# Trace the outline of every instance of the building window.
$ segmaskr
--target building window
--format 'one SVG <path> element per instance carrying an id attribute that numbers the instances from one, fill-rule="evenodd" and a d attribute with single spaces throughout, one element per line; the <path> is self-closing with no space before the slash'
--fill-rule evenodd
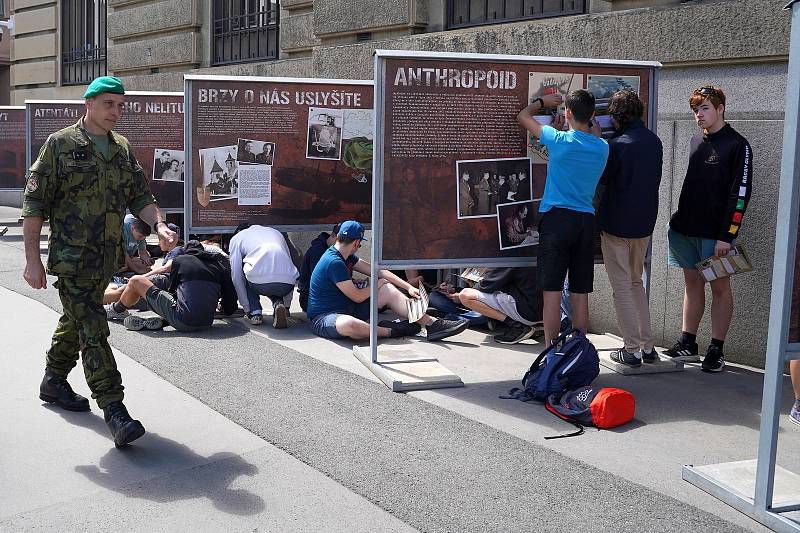
<path id="1" fill-rule="evenodd" d="M 212 65 L 220 65 L 274 59 L 278 58 L 279 1 L 263 0 L 213 0 L 213 10 Z"/>
<path id="2" fill-rule="evenodd" d="M 448 29 L 541 18 L 580 14 L 585 13 L 587 0 L 447 0 L 448 11 L 447 15 Z"/>
<path id="3" fill-rule="evenodd" d="M 90 83 L 96 77 L 106 75 L 106 0 L 61 0 L 61 81 L 62 85 L 81 85 Z"/>

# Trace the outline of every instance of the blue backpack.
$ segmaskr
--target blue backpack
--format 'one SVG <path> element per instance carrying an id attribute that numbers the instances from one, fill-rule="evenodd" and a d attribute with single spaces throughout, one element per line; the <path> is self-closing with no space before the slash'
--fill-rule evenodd
<path id="1" fill-rule="evenodd" d="M 517 399 L 521 401 L 532 401 L 545 402 L 551 394 L 559 397 L 566 391 L 589 385 L 599 374 L 599 357 L 596 349 L 580 329 L 572 329 L 563 333 L 556 338 L 551 346 L 541 352 L 522 379 L 522 388 L 512 388 L 507 395 L 500 397 L 506 399 Z"/>

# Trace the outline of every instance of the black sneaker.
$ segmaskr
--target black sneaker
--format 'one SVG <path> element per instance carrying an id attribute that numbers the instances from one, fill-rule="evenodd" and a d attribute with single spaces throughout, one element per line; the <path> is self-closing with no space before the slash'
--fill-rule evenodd
<path id="1" fill-rule="evenodd" d="M 512 321 L 503 334 L 494 336 L 494 340 L 499 343 L 506 344 L 515 344 L 532 337 L 535 329 L 531 326 L 528 326 L 517 321 Z"/>
<path id="2" fill-rule="evenodd" d="M 391 330 L 390 338 L 396 338 L 400 337 L 413 336 L 417 334 L 421 331 L 421 326 L 416 323 L 410 323 L 406 320 L 398 321 L 393 321 L 386 320 L 378 322 L 378 326 L 387 328 Z"/>
<path id="3" fill-rule="evenodd" d="M 641 366 L 642 360 L 633 353 L 627 352 L 624 348 L 620 348 L 610 354 L 610 358 L 613 362 L 620 363 L 626 365 L 630 367 L 637 367 Z"/>
<path id="4" fill-rule="evenodd" d="M 698 346 L 696 342 L 692 343 L 685 343 L 679 340 L 669 349 L 664 351 L 664 355 L 676 361 L 691 362 L 699 362 L 700 358 L 698 354 Z"/>
<path id="5" fill-rule="evenodd" d="M 641 358 L 643 363 L 650 364 L 659 363 L 660 359 L 655 349 L 652 349 L 649 353 L 647 352 L 641 351 Z"/>
<path id="6" fill-rule="evenodd" d="M 469 324 L 467 320 L 458 320 L 438 319 L 426 327 L 428 341 L 436 341 L 441 340 L 447 337 L 455 335 L 462 332 L 467 328 Z"/>
<path id="7" fill-rule="evenodd" d="M 724 356 L 721 349 L 713 345 L 709 345 L 707 352 L 700 369 L 705 372 L 720 372 L 725 368 Z"/>

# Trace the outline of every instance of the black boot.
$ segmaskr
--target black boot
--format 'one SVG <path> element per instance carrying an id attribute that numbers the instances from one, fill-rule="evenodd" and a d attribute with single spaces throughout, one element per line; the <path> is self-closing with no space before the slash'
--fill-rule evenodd
<path id="1" fill-rule="evenodd" d="M 67 381 L 65 376 L 59 375 L 47 370 L 40 385 L 40 399 L 44 401 L 58 406 L 66 410 L 73 411 L 89 411 L 90 407 L 88 399 L 75 393 Z"/>
<path id="2" fill-rule="evenodd" d="M 121 447 L 139 438 L 145 433 L 145 429 L 141 423 L 137 420 L 132 419 L 124 405 L 121 401 L 115 401 L 103 409 L 104 413 L 104 418 L 108 426 L 116 446 Z"/>

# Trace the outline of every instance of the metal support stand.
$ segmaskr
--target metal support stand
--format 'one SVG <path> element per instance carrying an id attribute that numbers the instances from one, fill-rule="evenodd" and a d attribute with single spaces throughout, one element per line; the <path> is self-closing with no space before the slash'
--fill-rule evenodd
<path id="1" fill-rule="evenodd" d="M 798 112 L 800 105 L 800 0 L 793 0 L 785 9 L 792 9 L 792 25 L 787 82 L 782 165 L 776 234 L 771 302 L 758 455 L 755 464 L 751 461 L 697 467 L 690 465 L 683 466 L 682 477 L 686 480 L 754 519 L 777 531 L 800 532 L 800 522 L 792 520 L 782 514 L 800 509 L 800 477 L 776 466 L 776 457 L 782 378 L 785 362 L 791 359 L 800 359 L 800 345 L 789 343 L 789 328 L 795 270 L 800 192 L 800 146 Z M 776 479 L 781 488 L 780 503 L 775 498 Z"/>

